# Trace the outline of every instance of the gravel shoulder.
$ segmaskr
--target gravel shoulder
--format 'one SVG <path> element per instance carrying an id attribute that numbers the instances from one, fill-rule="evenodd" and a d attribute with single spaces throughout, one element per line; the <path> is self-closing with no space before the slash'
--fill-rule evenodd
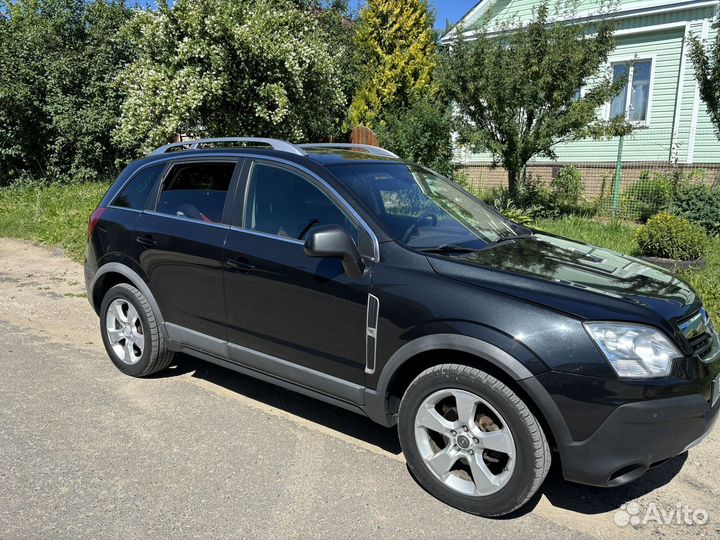
<path id="1" fill-rule="evenodd" d="M 101 344 L 97 318 L 86 300 L 81 266 L 64 257 L 61 252 L 19 241 L 0 238 L 0 364 L 4 369 L 0 393 L 0 538 L 376 538 L 679 538 L 720 536 L 720 519 L 716 504 L 720 497 L 720 429 L 716 429 L 703 444 L 625 487 L 603 490 L 566 483 L 552 470 L 542 492 L 524 513 L 505 519 L 489 520 L 467 515 L 441 504 L 424 492 L 408 475 L 394 430 L 380 428 L 361 416 L 181 355 L 170 370 L 142 381 L 121 375 L 111 364 Z M 709 519 L 704 525 L 666 524 L 615 525 L 617 510 L 636 502 L 643 513 L 652 503 L 665 512 L 674 512 L 679 504 L 708 511 Z"/>

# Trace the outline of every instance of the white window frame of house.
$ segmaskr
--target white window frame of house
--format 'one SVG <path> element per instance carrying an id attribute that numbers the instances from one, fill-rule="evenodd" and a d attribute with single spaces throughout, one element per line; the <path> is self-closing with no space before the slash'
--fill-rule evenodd
<path id="1" fill-rule="evenodd" d="M 650 62 L 649 86 L 648 91 L 647 109 L 645 119 L 640 121 L 630 121 L 635 127 L 649 127 L 651 123 L 651 117 L 656 66 L 656 55 L 651 54 L 630 58 L 613 60 L 610 64 L 609 68 L 612 77 L 616 65 L 626 65 L 646 62 Z M 630 112 L 632 92 L 632 85 L 634 73 L 634 67 L 629 70 L 627 84 L 626 82 L 625 112 L 626 118 Z M 603 106 L 603 119 L 610 120 L 612 101 Z"/>

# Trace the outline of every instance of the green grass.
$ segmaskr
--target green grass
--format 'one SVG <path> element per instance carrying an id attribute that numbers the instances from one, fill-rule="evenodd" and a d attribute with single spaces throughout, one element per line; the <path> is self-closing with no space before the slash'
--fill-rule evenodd
<path id="1" fill-rule="evenodd" d="M 603 222 L 577 217 L 568 217 L 558 220 L 542 220 L 533 225 L 537 228 L 547 232 L 571 238 L 624 253 L 638 255 L 638 247 L 634 237 L 634 232 L 638 225 L 619 222 Z M 711 242 L 706 268 L 699 271 L 682 271 L 678 274 L 690 283 L 703 300 L 706 307 L 716 321 L 720 321 L 720 238 L 714 238 Z"/>
<path id="2" fill-rule="evenodd" d="M 637 255 L 638 247 L 634 237 L 634 232 L 637 227 L 636 225 L 618 221 L 602 222 L 575 216 L 570 216 L 556 220 L 541 220 L 531 225 L 535 228 L 551 233 L 628 254 Z"/>
<path id="3" fill-rule="evenodd" d="M 86 233 L 88 217 L 108 188 L 108 183 L 90 183 L 61 186 L 0 188 L 0 236 L 16 237 L 63 248 L 68 256 L 77 261 L 83 261 L 86 245 Z M 636 255 L 638 249 L 633 233 L 637 226 L 621 222 L 602 222 L 580 217 L 568 217 L 558 220 L 542 220 L 535 224 L 538 229 L 626 253 Z M 689 281 L 704 300 L 705 304 L 716 320 L 720 317 L 720 237 L 712 241 L 707 267 L 701 271 L 686 271 L 681 274 Z"/>
<path id="4" fill-rule="evenodd" d="M 86 248 L 86 234 L 89 215 L 94 210 L 110 185 L 102 183 L 89 183 L 60 186 L 54 185 L 48 186 L 14 187 L 0 189 L 0 236 L 16 237 L 52 246 L 61 247 L 69 257 L 76 261 L 83 261 Z"/>

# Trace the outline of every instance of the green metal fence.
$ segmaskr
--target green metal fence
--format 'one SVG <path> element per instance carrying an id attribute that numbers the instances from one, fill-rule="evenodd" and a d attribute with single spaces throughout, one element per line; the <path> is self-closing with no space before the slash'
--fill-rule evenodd
<path id="1" fill-rule="evenodd" d="M 588 149 L 587 144 L 560 148 L 558 160 L 539 159 L 529 162 L 525 172 L 526 179 L 545 192 L 545 200 L 553 201 L 553 196 L 558 184 L 558 178 L 563 179 L 569 175 L 581 178 L 582 188 L 577 203 L 579 210 L 586 209 L 602 216 L 617 216 L 629 219 L 643 219 L 671 204 L 673 196 L 679 186 L 685 183 L 704 183 L 720 190 L 720 142 L 717 146 L 717 160 L 700 163 L 687 163 L 687 153 L 671 148 L 671 134 L 644 133 L 640 132 L 621 138 L 597 142 L 603 147 L 596 153 Z M 458 169 L 467 184 L 488 198 L 490 193 L 507 187 L 507 172 L 501 167 L 492 167 L 487 156 L 465 156 L 459 160 Z M 606 159 L 612 155 L 616 158 Z"/>

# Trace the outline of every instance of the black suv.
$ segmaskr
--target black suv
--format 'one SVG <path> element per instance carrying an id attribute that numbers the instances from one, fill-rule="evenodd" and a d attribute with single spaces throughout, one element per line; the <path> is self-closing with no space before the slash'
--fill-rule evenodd
<path id="1" fill-rule="evenodd" d="M 166 368 L 178 350 L 360 413 L 385 426 L 396 425 L 410 471 L 429 493 L 459 509 L 486 516 L 507 514 L 527 502 L 541 486 L 554 456 L 567 480 L 599 486 L 618 486 L 700 442 L 718 416 L 720 342 L 701 301 L 685 282 L 654 266 L 607 250 L 535 231 L 511 222 L 449 180 L 379 148 L 336 144 L 294 145 L 278 140 L 237 138 L 194 141 L 168 145 L 127 166 L 90 217 L 85 273 L 89 300 L 100 317 L 102 338 L 113 363 L 126 375 L 145 376 Z"/>

